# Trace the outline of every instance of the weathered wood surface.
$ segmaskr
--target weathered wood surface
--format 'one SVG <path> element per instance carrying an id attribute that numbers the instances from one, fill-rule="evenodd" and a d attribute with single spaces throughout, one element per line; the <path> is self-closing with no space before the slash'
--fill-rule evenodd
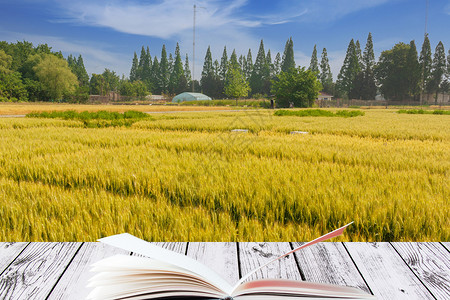
<path id="1" fill-rule="evenodd" d="M 437 299 L 444 299 L 450 295 L 450 262 L 448 252 L 440 243 L 392 243 L 393 246 L 407 264 L 418 278 Z"/>
<path id="2" fill-rule="evenodd" d="M 450 279 L 450 258 L 449 243 L 319 243 L 287 257 L 264 268 L 252 276 L 252 279 L 271 278 L 282 278 L 352 286 L 374 294 L 379 299 L 450 299 L 449 283 Z M 91 264 L 102 259 L 119 253 L 128 255 L 131 253 L 100 243 L 0 243 L 0 299 L 84 299 L 91 289 L 86 286 L 89 278 L 93 275 L 89 271 Z M 231 283 L 235 283 L 240 276 L 259 266 L 300 245 L 299 243 L 158 243 L 158 245 L 179 253 L 185 254 L 202 262 L 217 272 Z"/>
<path id="3" fill-rule="evenodd" d="M 0 275 L 8 266 L 20 253 L 29 243 L 22 242 L 14 243 L 1 242 L 0 245 Z"/>
<path id="4" fill-rule="evenodd" d="M 2 274 L 0 278 L 0 299 L 45 299 L 52 289 L 69 264 L 82 243 L 31 243 L 12 263 Z"/>
<path id="5" fill-rule="evenodd" d="M 320 243 L 314 247 L 309 247 L 301 250 L 294 253 L 299 267 L 303 274 L 306 281 L 307 281 L 356 287 L 370 294 L 370 291 L 342 243 Z M 294 249 L 300 246 L 303 243 L 291 243 Z"/>
<path id="6" fill-rule="evenodd" d="M 242 276 L 244 276 L 251 271 L 264 264 L 290 251 L 291 249 L 289 243 L 239 243 L 239 256 Z M 260 279 L 264 278 L 302 280 L 301 276 L 293 255 L 289 255 L 277 261 L 272 263 L 258 271 L 254 275 L 250 276 L 248 280 Z"/>
<path id="7" fill-rule="evenodd" d="M 188 248 L 187 255 L 201 262 L 213 270 L 228 282 L 233 285 L 239 280 L 239 272 L 237 248 L 237 243 L 210 243 L 190 242 Z"/>
<path id="8" fill-rule="evenodd" d="M 444 242 L 442 243 L 441 243 L 450 253 L 450 242 Z"/>
<path id="9" fill-rule="evenodd" d="M 373 294 L 379 299 L 435 299 L 427 289 L 418 279 L 401 257 L 397 253 L 391 244 L 385 242 L 383 243 L 344 243 L 344 244 L 362 276 L 365 280 Z"/>

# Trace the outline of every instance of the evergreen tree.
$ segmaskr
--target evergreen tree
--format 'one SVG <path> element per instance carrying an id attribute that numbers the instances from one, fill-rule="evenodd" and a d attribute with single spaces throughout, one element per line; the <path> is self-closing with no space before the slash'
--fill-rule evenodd
<path id="1" fill-rule="evenodd" d="M 443 43 L 440 41 L 437 46 L 436 46 L 432 64 L 431 79 L 429 83 L 429 87 L 428 90 L 435 93 L 435 105 L 437 105 L 437 100 L 438 94 L 441 90 L 441 85 L 443 81 L 446 70 L 446 59 L 444 47 Z"/>
<path id="2" fill-rule="evenodd" d="M 321 61 L 320 66 L 321 72 L 319 77 L 323 88 L 323 92 L 331 94 L 333 93 L 333 82 L 332 75 L 327 55 L 327 51 L 324 47 L 322 53 L 321 57 Z"/>
<path id="3" fill-rule="evenodd" d="M 239 64 L 241 71 L 241 72 L 244 76 L 245 78 L 246 76 L 246 72 L 245 72 L 247 64 L 246 59 L 247 58 L 243 55 L 240 55 L 239 60 Z"/>
<path id="4" fill-rule="evenodd" d="M 429 87 L 429 83 L 431 79 L 432 62 L 431 47 L 430 42 L 427 33 L 424 38 L 424 40 L 420 54 L 419 61 L 420 66 L 422 74 L 421 79 L 421 87 L 424 92 L 428 93 L 430 92 Z"/>
<path id="5" fill-rule="evenodd" d="M 418 60 L 418 55 L 416 46 L 414 40 L 412 40 L 409 45 L 409 51 L 407 56 L 406 67 L 406 72 L 408 75 L 407 88 L 409 99 L 413 100 L 419 95 L 420 91 L 420 87 L 419 87 L 421 75 L 420 66 Z"/>
<path id="6" fill-rule="evenodd" d="M 169 53 L 168 64 L 168 73 L 170 78 L 170 73 L 171 75 L 174 67 L 174 60 L 172 54 L 173 53 Z"/>
<path id="7" fill-rule="evenodd" d="M 348 97 L 352 99 L 354 90 L 354 81 L 359 71 L 360 71 L 358 61 L 355 44 L 353 38 L 348 45 L 346 56 L 343 65 L 340 70 L 336 84 L 336 88 L 339 96 L 342 97 Z"/>
<path id="8" fill-rule="evenodd" d="M 137 80 L 138 80 L 138 60 L 136 52 L 134 52 L 134 57 L 132 61 L 132 64 L 130 72 L 130 81 L 133 82 Z"/>
<path id="9" fill-rule="evenodd" d="M 186 91 L 187 87 L 187 83 L 186 78 L 184 72 L 183 66 L 180 53 L 179 44 L 177 43 L 175 51 L 175 59 L 173 64 L 172 73 L 170 74 L 169 87 L 168 85 L 169 91 L 169 93 L 174 94 L 178 94 L 184 91 Z"/>
<path id="10" fill-rule="evenodd" d="M 316 73 L 316 77 L 319 78 L 319 70 L 317 54 L 316 45 L 314 45 L 314 46 L 310 62 L 310 66 L 309 66 L 308 70 L 311 70 L 315 75 Z"/>
<path id="11" fill-rule="evenodd" d="M 77 72 L 76 74 L 80 84 L 80 86 L 86 87 L 89 86 L 89 76 L 85 68 L 82 56 L 80 53 L 76 62 L 77 68 Z"/>
<path id="12" fill-rule="evenodd" d="M 220 80 L 224 81 L 226 78 L 226 76 L 228 68 L 228 60 L 226 47 L 225 45 L 223 52 L 220 65 L 220 69 L 219 73 L 220 77 Z"/>
<path id="13" fill-rule="evenodd" d="M 278 75 L 281 71 L 281 56 L 279 52 L 276 55 L 273 66 L 274 66 L 274 76 Z"/>
<path id="14" fill-rule="evenodd" d="M 269 76 L 271 79 L 274 75 L 274 66 L 272 62 L 271 53 L 270 49 L 269 49 L 266 55 L 266 61 L 267 67 L 269 70 Z"/>
<path id="15" fill-rule="evenodd" d="M 294 52 L 293 48 L 293 44 L 292 37 L 291 38 L 287 40 L 284 51 L 282 60 L 281 69 L 282 72 L 286 72 L 290 70 L 291 68 L 295 68 Z"/>
<path id="16" fill-rule="evenodd" d="M 217 59 L 215 61 L 214 59 L 213 68 L 214 72 L 213 72 L 215 77 L 218 78 L 220 77 L 219 72 L 220 74 L 220 65 Z"/>
<path id="17" fill-rule="evenodd" d="M 159 85 L 161 89 L 161 93 L 166 94 L 168 93 L 168 89 L 169 71 L 169 63 L 167 59 L 167 54 L 165 45 L 163 44 L 161 53 L 161 57 L 159 65 L 160 69 L 159 76 Z"/>
<path id="18" fill-rule="evenodd" d="M 137 79 L 139 80 L 143 80 L 144 66 L 146 62 L 146 57 L 147 59 L 146 52 L 144 46 L 142 46 L 139 61 L 137 75 Z"/>
<path id="19" fill-rule="evenodd" d="M 259 50 L 254 64 L 252 73 L 249 80 L 252 93 L 254 94 L 258 93 L 263 94 L 269 94 L 270 88 L 270 72 L 265 55 L 264 44 L 262 39 L 259 48 Z"/>
<path id="20" fill-rule="evenodd" d="M 184 69 L 184 73 L 186 78 L 187 86 L 190 87 L 191 87 L 192 82 L 192 78 L 190 69 L 189 64 L 188 54 L 186 53 Z M 192 88 L 189 89 L 192 90 Z"/>
<path id="21" fill-rule="evenodd" d="M 373 48 L 373 43 L 371 33 L 369 33 L 364 51 L 363 56 L 360 60 L 360 65 L 361 71 L 358 73 L 355 84 L 357 93 L 355 93 L 355 98 L 368 100 L 375 99 L 376 94 L 377 90 L 376 88 L 374 70 L 375 62 L 375 58 Z M 357 54 L 358 56 L 358 45 L 356 45 Z"/>
<path id="22" fill-rule="evenodd" d="M 236 52 L 235 51 L 234 49 L 231 56 L 230 55 L 230 60 L 228 65 L 228 69 L 232 68 L 237 69 L 241 68 L 239 66 L 239 65 Z"/>
<path id="23" fill-rule="evenodd" d="M 246 68 L 245 73 L 246 78 L 249 79 L 253 70 L 253 63 L 251 49 L 249 49 L 247 56 L 247 64 Z"/>
<path id="24" fill-rule="evenodd" d="M 220 82 L 219 78 L 216 78 L 213 63 L 210 47 L 208 46 L 204 61 L 201 80 L 201 85 L 203 93 L 213 98 L 221 97 L 222 91 L 220 88 Z"/>
<path id="25" fill-rule="evenodd" d="M 361 48 L 359 40 L 357 40 L 355 44 L 355 48 L 356 54 L 358 61 L 359 66 L 363 65 L 362 64 L 363 59 L 362 56 Z"/>
<path id="26" fill-rule="evenodd" d="M 157 57 L 155 55 L 152 65 L 152 75 L 151 79 L 152 87 L 153 88 L 152 93 L 159 95 L 162 93 L 161 82 L 160 83 L 161 76 L 160 71 L 161 73 L 161 70 L 159 62 Z"/>

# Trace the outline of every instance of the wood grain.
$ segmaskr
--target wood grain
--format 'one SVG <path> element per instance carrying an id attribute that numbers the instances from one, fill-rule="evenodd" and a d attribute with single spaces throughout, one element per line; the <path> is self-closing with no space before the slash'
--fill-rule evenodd
<path id="1" fill-rule="evenodd" d="M 303 273 L 306 280 L 313 282 L 332 284 L 355 287 L 364 291 L 370 293 L 368 288 L 342 243 L 328 243 L 321 243 L 305 248 L 294 253 L 299 266 Z M 292 243 L 294 248 L 300 247 L 302 243 Z"/>
<path id="2" fill-rule="evenodd" d="M 0 245 L 0 274 L 2 274 L 5 269 L 20 253 L 29 243 L 25 242 L 19 242 L 15 243 L 11 242 L 1 242 Z"/>
<path id="3" fill-rule="evenodd" d="M 417 278 L 408 266 L 389 243 L 344 243 L 356 265 L 373 293 L 379 299 L 435 299 L 425 287 Z"/>
<path id="4" fill-rule="evenodd" d="M 441 243 L 447 250 L 448 251 L 450 252 L 450 242 L 443 242 Z"/>
<path id="5" fill-rule="evenodd" d="M 63 273 L 78 249 L 79 249 L 82 243 L 32 243 L 20 254 L 2 275 L 0 278 L 0 299 L 44 299 L 52 289 L 55 284 Z"/>
<path id="6" fill-rule="evenodd" d="M 249 272 L 285 253 L 289 252 L 291 249 L 289 243 L 238 243 L 239 249 L 239 256 L 241 271 L 243 276 Z M 263 268 L 250 277 L 248 280 L 263 279 L 273 279 L 280 278 L 284 279 L 301 280 L 301 276 L 293 255 L 289 255 Z"/>
<path id="7" fill-rule="evenodd" d="M 239 279 L 239 273 L 237 249 L 237 243 L 210 243 L 190 242 L 188 245 L 188 250 L 187 255 L 201 262 L 213 270 L 232 285 L 234 285 Z"/>
<path id="8" fill-rule="evenodd" d="M 101 243 L 91 242 L 89 243 L 84 243 L 63 275 L 54 289 L 51 293 L 48 299 L 66 299 L 70 300 L 81 299 L 85 299 L 92 289 L 87 287 L 88 281 L 94 274 L 94 273 L 89 272 L 92 264 L 107 257 L 119 254 L 129 255 L 130 252 Z"/>
<path id="9" fill-rule="evenodd" d="M 422 282 L 431 292 L 437 299 L 450 299 L 450 288 L 449 284 L 450 280 L 450 253 L 438 243 L 398 243 L 391 243 L 403 259 L 410 267 L 417 276 Z"/>

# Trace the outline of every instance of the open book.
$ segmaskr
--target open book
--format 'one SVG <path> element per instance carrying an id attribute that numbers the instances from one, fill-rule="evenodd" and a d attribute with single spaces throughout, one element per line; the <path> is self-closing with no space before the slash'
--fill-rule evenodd
<path id="1" fill-rule="evenodd" d="M 201 299 L 270 300 L 279 299 L 283 300 L 318 299 L 375 299 L 375 297 L 355 288 L 291 280 L 268 279 L 244 282 L 254 273 L 269 264 L 296 251 L 322 241 L 341 235 L 349 224 L 301 246 L 261 266 L 242 277 L 233 287 L 215 272 L 201 263 L 184 255 L 159 247 L 128 234 L 121 234 L 101 239 L 99 241 L 146 257 L 118 255 L 104 259 L 94 264 L 92 271 L 99 272 L 91 278 L 89 286 L 94 288 L 87 298 L 92 300 L 121 299 L 127 300 L 150 299 Z"/>

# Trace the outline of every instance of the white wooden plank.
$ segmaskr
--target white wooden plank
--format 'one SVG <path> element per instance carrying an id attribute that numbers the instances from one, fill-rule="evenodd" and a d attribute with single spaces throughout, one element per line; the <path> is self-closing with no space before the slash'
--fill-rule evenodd
<path id="1" fill-rule="evenodd" d="M 253 243 L 238 243 L 239 249 L 239 258 L 242 276 L 264 264 L 291 250 L 289 243 Z M 294 258 L 293 255 L 289 255 L 263 268 L 250 277 L 248 280 L 263 279 L 284 279 L 301 280 L 301 276 Z"/>
<path id="2" fill-rule="evenodd" d="M 202 243 L 198 242 L 190 242 L 188 245 L 188 250 L 187 255 L 201 262 L 213 270 L 232 285 L 234 285 L 239 279 L 239 271 L 237 249 L 237 244 L 229 242 Z"/>
<path id="3" fill-rule="evenodd" d="M 344 243 L 356 265 L 373 293 L 379 299 L 434 299 L 421 282 L 417 278 L 391 245 L 388 243 Z"/>
<path id="4" fill-rule="evenodd" d="M 95 273 L 89 272 L 92 264 L 102 259 L 119 254 L 129 255 L 130 252 L 111 246 L 101 243 L 91 242 L 89 243 L 84 243 L 63 275 L 56 286 L 51 293 L 48 299 L 65 299 L 70 300 L 81 299 L 85 299 L 92 289 L 87 287 L 88 281 Z"/>
<path id="5" fill-rule="evenodd" d="M 81 243 L 31 243 L 14 261 L 0 277 L 0 299 L 44 299 L 46 297 L 68 265 L 81 245 Z"/>
<path id="6" fill-rule="evenodd" d="M 317 244 L 298 251 L 294 253 L 296 257 L 298 264 L 304 275 L 306 281 L 321 283 L 333 284 L 345 286 L 355 287 L 364 291 L 370 293 L 368 288 L 353 262 L 347 252 L 342 243 L 333 243 L 328 242 Z M 302 243 L 293 243 L 294 248 L 300 247 Z"/>
<path id="7" fill-rule="evenodd" d="M 437 299 L 450 299 L 450 253 L 438 243 L 415 243 L 398 242 L 394 243 L 391 243 L 403 259 L 410 267 L 423 283 Z"/>
<path id="8" fill-rule="evenodd" d="M 187 243 L 185 242 L 156 242 L 155 244 L 163 248 L 176 252 L 181 254 L 185 254 L 186 252 Z"/>
<path id="9" fill-rule="evenodd" d="M 441 243 L 449 252 L 450 250 L 450 242 L 443 242 Z"/>
<path id="10" fill-rule="evenodd" d="M 4 271 L 7 266 L 12 262 L 29 243 L 25 242 L 19 242 L 15 243 L 9 242 L 0 242 L 0 274 Z"/>

